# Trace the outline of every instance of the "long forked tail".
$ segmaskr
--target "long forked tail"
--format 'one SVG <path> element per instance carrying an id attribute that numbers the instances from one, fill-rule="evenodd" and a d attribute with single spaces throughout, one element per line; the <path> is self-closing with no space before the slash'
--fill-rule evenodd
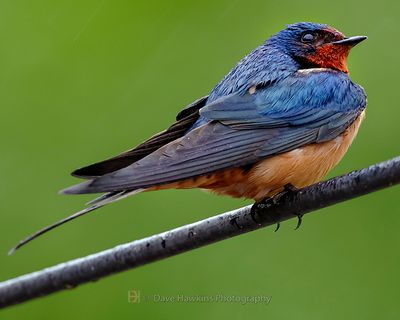
<path id="1" fill-rule="evenodd" d="M 55 223 L 44 228 L 39 230 L 26 238 L 20 241 L 16 246 L 9 250 L 8 255 L 11 255 L 17 250 L 28 243 L 42 235 L 53 229 L 77 218 L 95 210 L 113 202 L 123 199 L 131 195 L 136 194 L 144 190 L 142 189 L 137 189 L 132 191 L 112 192 L 107 193 L 95 199 L 88 203 L 90 206 L 63 219 Z"/>

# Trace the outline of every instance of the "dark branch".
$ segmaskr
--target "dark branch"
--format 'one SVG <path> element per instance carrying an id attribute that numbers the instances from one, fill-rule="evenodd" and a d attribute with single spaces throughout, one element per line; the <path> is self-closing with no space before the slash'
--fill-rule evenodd
<path id="1" fill-rule="evenodd" d="M 400 183 L 400 156 L 391 160 L 323 182 L 307 187 L 303 189 L 285 194 L 276 201 L 258 205 L 245 207 L 215 216 L 198 222 L 126 244 L 82 258 L 71 261 L 0 283 L 0 308 L 16 304 L 68 288 L 72 288 L 84 283 L 102 278 L 106 276 L 143 265 L 207 245 L 218 241 L 277 223 L 325 207 L 373 192 Z"/>

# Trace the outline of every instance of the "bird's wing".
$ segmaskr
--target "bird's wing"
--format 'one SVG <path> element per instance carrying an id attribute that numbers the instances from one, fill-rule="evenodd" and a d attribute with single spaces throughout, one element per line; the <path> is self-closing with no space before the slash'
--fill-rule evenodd
<path id="1" fill-rule="evenodd" d="M 179 112 L 176 118 L 176 122 L 169 127 L 168 129 L 157 134 L 136 147 L 125 152 L 119 155 L 103 161 L 75 170 L 71 175 L 81 178 L 95 178 L 128 166 L 133 163 L 141 159 L 165 145 L 183 136 L 186 132 L 197 120 L 199 116 L 199 109 L 204 106 L 208 96 L 205 96 L 195 101 Z"/>
<path id="2" fill-rule="evenodd" d="M 365 106 L 365 97 L 361 89 L 348 81 L 344 83 L 338 82 L 334 75 L 328 75 L 318 81 L 310 81 L 309 77 L 301 77 L 289 83 L 261 88 L 254 94 L 237 95 L 233 94 L 219 99 L 200 110 L 200 115 L 210 121 L 192 130 L 182 137 L 169 143 L 142 159 L 125 168 L 64 190 L 65 193 L 92 193 L 127 190 L 149 187 L 207 174 L 229 168 L 241 166 L 257 162 L 262 159 L 306 145 L 330 140 L 342 133 L 360 114 Z"/>

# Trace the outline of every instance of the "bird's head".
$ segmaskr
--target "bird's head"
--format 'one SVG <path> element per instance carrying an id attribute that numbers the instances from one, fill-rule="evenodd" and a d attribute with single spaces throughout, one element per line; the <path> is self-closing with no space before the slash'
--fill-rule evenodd
<path id="1" fill-rule="evenodd" d="M 301 68 L 329 68 L 348 73 L 347 60 L 351 48 L 367 38 L 366 36 L 345 37 L 345 35 L 332 27 L 324 24 L 302 22 L 288 26 L 271 39 L 274 42 L 289 55 L 300 64 Z"/>

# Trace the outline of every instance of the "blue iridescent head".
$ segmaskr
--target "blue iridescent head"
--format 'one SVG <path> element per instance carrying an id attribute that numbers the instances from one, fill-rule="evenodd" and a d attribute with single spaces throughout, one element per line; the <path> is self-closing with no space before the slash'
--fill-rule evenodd
<path id="1" fill-rule="evenodd" d="M 359 36 L 347 38 L 344 34 L 329 25 L 306 22 L 301 22 L 295 24 L 289 25 L 283 30 L 268 40 L 268 43 L 278 47 L 298 62 L 305 68 L 315 67 L 328 68 L 339 70 L 348 74 L 347 62 L 347 58 L 351 48 L 368 37 L 363 36 Z"/>

